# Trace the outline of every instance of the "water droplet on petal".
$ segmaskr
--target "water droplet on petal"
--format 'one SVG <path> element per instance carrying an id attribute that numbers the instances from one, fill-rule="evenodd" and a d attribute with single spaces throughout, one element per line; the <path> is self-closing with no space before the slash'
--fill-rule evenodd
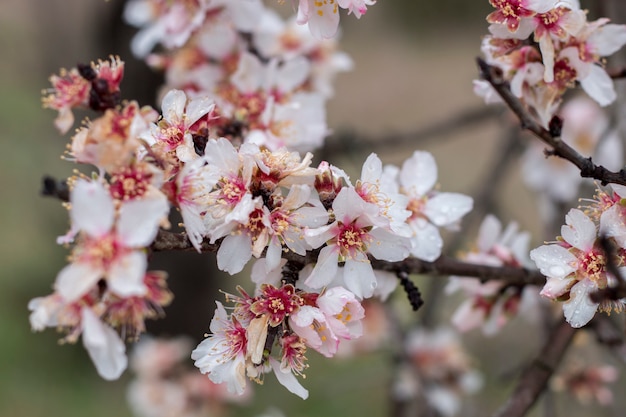
<path id="1" fill-rule="evenodd" d="M 549 274 L 547 275 L 551 276 L 560 277 L 564 275 L 566 273 L 565 272 L 564 268 L 560 266 L 554 265 L 555 266 L 550 266 L 548 270 Z"/>

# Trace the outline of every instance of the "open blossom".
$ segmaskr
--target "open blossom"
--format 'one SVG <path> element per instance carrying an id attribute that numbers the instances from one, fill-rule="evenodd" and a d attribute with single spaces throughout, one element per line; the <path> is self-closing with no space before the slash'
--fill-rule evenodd
<path id="1" fill-rule="evenodd" d="M 337 32 L 339 21 L 339 7 L 346 9 L 358 18 L 365 14 L 368 6 L 375 4 L 376 0 L 299 0 L 297 15 L 297 22 L 300 24 L 308 23 L 309 28 L 314 37 L 319 39 L 332 38 Z"/>
<path id="2" fill-rule="evenodd" d="M 378 207 L 365 202 L 352 187 L 343 187 L 335 199 L 332 206 L 336 221 L 328 225 L 314 229 L 308 229 L 305 233 L 305 239 L 314 249 L 326 244 L 321 250 L 316 265 L 310 275 L 304 283 L 313 288 L 321 288 L 329 284 L 337 274 L 339 261 L 345 261 L 344 274 L 344 281 L 349 284 L 352 290 L 358 297 L 366 298 L 372 295 L 377 283 L 370 261 L 367 257 L 368 253 L 378 259 L 390 261 L 400 261 L 408 256 L 409 246 L 408 240 L 389 231 L 377 219 L 379 211 Z"/>
<path id="3" fill-rule="evenodd" d="M 522 289 L 510 287 L 506 288 L 504 282 L 492 281 L 482 283 L 476 278 L 451 276 L 445 292 L 450 293 L 461 289 L 465 294 L 467 298 L 457 309 L 453 315 L 452 322 L 459 331 L 467 331 L 480 326 L 485 335 L 493 335 L 503 327 L 511 317 L 516 316 L 520 311 L 529 312 L 534 310 L 533 305 L 536 301 L 536 290 L 528 286 Z M 518 232 L 518 227 L 516 223 L 511 223 L 503 230 L 500 222 L 494 215 L 489 215 L 482 221 L 477 242 L 477 250 L 469 252 L 463 256 L 464 260 L 471 263 L 494 266 L 501 266 L 528 267 L 530 262 L 528 255 L 528 245 L 530 238 L 529 232 Z"/>
<path id="4" fill-rule="evenodd" d="M 441 328 L 433 330 L 416 329 L 408 334 L 405 344 L 405 349 L 411 364 L 415 369 L 420 380 L 402 384 L 396 383 L 392 390 L 395 396 L 406 398 L 414 397 L 420 394 L 424 396 L 430 405 L 442 415 L 449 417 L 457 414 L 461 406 L 461 397 L 478 391 L 482 385 L 482 376 L 473 368 L 472 363 L 456 333 L 449 329 Z"/>
<path id="5" fill-rule="evenodd" d="M 114 201 L 101 183 L 78 179 L 70 195 L 72 230 L 76 232 L 80 231 L 79 241 L 74 251 L 72 262 L 59 272 L 55 286 L 60 295 L 67 301 L 77 300 L 97 284 L 99 280 L 104 279 L 109 289 L 118 296 L 144 295 L 147 289 L 143 282 L 147 262 L 145 252 L 141 250 L 154 240 L 160 223 L 168 213 L 169 207 L 163 195 L 144 199 L 125 202 L 121 204 L 117 215 Z"/>
<path id="6" fill-rule="evenodd" d="M 613 403 L 614 396 L 612 390 L 608 385 L 616 382 L 619 376 L 618 370 L 614 367 L 609 365 L 599 366 L 587 366 L 583 367 L 579 366 L 572 366 L 564 372 L 555 375 L 551 385 L 554 390 L 559 391 L 565 391 L 574 397 L 583 405 L 587 405 L 595 401 L 600 405 L 607 406 Z"/>
<path id="7" fill-rule="evenodd" d="M 387 167 L 387 173 L 389 180 L 398 182 L 400 193 L 407 197 L 409 201 L 406 209 L 411 212 L 407 222 L 411 229 L 411 254 L 420 259 L 428 261 L 433 261 L 441 255 L 443 243 L 438 227 L 454 228 L 463 216 L 473 208 L 473 201 L 471 197 L 458 193 L 440 192 L 433 189 L 437 181 L 437 166 L 433 156 L 429 152 L 415 151 L 412 156 L 403 163 L 401 171 L 394 167 Z"/>
<path id="8" fill-rule="evenodd" d="M 562 226 L 561 231 L 562 241 L 557 244 L 544 245 L 531 251 L 530 256 L 542 273 L 548 277 L 546 284 L 540 294 L 554 300 L 563 300 L 563 309 L 566 320 L 574 327 L 582 327 L 590 321 L 598 310 L 610 312 L 614 308 L 621 312 L 624 308 L 624 304 L 619 301 L 614 304 L 602 304 L 592 301 L 589 295 L 599 289 L 603 289 L 612 284 L 616 278 L 607 269 L 607 256 L 604 252 L 598 240 L 597 227 L 591 219 L 581 211 L 577 209 L 571 209 L 566 217 L 566 225 Z"/>

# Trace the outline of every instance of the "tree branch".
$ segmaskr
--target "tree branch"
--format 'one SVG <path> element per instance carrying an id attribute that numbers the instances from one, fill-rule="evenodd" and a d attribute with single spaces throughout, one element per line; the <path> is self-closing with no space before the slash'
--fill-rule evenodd
<path id="1" fill-rule="evenodd" d="M 563 320 L 553 332 L 540 353 L 523 373 L 515 389 L 508 401 L 492 417 L 520 417 L 525 415 L 545 389 L 550 378 L 556 370 L 561 360 L 570 344 L 577 329 L 572 328 L 568 323 Z"/>
<path id="2" fill-rule="evenodd" d="M 518 116 L 523 129 L 527 129 L 553 149 L 548 154 L 560 157 L 569 161 L 579 168 L 581 177 L 597 179 L 604 185 L 611 183 L 626 185 L 626 171 L 613 172 L 600 165 L 595 165 L 590 157 L 586 158 L 560 139 L 560 120 L 556 115 L 551 122 L 551 130 L 545 129 L 528 112 L 521 101 L 511 92 L 509 83 L 502 76 L 501 71 L 480 58 L 477 59 L 482 78 L 489 82 L 512 111 Z"/>
<path id="3" fill-rule="evenodd" d="M 370 259 L 374 269 L 396 273 L 403 272 L 414 274 L 454 275 L 476 277 L 482 281 L 501 280 L 512 286 L 535 285 L 544 285 L 547 278 L 539 272 L 526 269 L 506 266 L 502 267 L 497 267 L 467 263 L 446 256 L 442 256 L 434 262 L 424 261 L 411 257 L 399 262 L 392 262 Z M 177 233 L 160 230 L 154 242 L 151 246 L 152 250 L 157 252 L 164 251 L 196 251 L 185 233 Z M 303 264 L 316 263 L 319 250 L 310 251 L 304 256 L 288 251 L 281 255 L 289 261 Z M 219 248 L 221 240 L 211 244 L 204 240 L 201 246 L 201 252 L 216 252 Z"/>

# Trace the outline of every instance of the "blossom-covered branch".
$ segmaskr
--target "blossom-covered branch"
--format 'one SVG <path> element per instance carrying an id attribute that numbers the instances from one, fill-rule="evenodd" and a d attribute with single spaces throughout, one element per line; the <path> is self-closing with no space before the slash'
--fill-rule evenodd
<path id="1" fill-rule="evenodd" d="M 550 121 L 550 130 L 543 127 L 528 111 L 519 98 L 512 93 L 509 82 L 502 77 L 501 71 L 481 58 L 477 59 L 481 73 L 481 77 L 489 83 L 497 92 L 510 109 L 517 115 L 523 128 L 528 130 L 552 148 L 547 154 L 560 157 L 569 161 L 579 168 L 581 177 L 596 179 L 604 185 L 611 183 L 626 185 L 626 171 L 613 172 L 602 166 L 594 164 L 590 157 L 583 157 L 569 145 L 560 139 L 560 126 L 562 121 L 555 117 Z"/>

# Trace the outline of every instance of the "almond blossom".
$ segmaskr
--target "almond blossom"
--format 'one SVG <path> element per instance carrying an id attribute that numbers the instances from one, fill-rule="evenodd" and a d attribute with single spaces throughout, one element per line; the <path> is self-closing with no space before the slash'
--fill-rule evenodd
<path id="1" fill-rule="evenodd" d="M 390 180 L 398 182 L 400 193 L 408 197 L 409 201 L 406 209 L 411 212 L 407 222 L 411 229 L 411 254 L 422 260 L 433 261 L 440 256 L 443 245 L 443 241 L 437 227 L 453 228 L 460 220 L 466 214 L 472 209 L 473 201 L 471 197 L 459 193 L 441 192 L 432 189 L 437 181 L 437 168 L 435 160 L 430 153 L 422 151 L 415 151 L 412 156 L 403 163 L 401 171 L 394 167 L 386 168 Z"/>
<path id="2" fill-rule="evenodd" d="M 365 202 L 352 187 L 343 187 L 334 200 L 332 207 L 336 221 L 328 225 L 313 229 L 308 229 L 305 233 L 305 239 L 314 249 L 326 244 L 321 250 L 315 266 L 305 284 L 313 288 L 322 288 L 330 283 L 338 271 L 338 262 L 345 262 L 344 273 L 344 281 L 350 285 L 352 291 L 360 298 L 370 297 L 376 287 L 376 278 L 367 254 L 371 254 L 374 258 L 390 261 L 400 261 L 408 256 L 409 248 L 408 240 L 389 231 L 384 226 L 377 218 L 379 210 L 377 206 Z"/>
<path id="3" fill-rule="evenodd" d="M 499 331 L 508 321 L 512 317 L 516 316 L 520 311 L 533 311 L 536 303 L 536 290 L 530 287 L 518 288 L 512 287 L 506 288 L 504 283 L 499 281 L 492 281 L 481 283 L 478 279 L 466 277 L 451 276 L 446 289 L 447 294 L 461 289 L 467 298 L 457 309 L 452 317 L 452 324 L 463 333 L 480 326 L 485 335 L 492 335 Z M 501 222 L 493 215 L 487 215 L 481 224 L 477 241 L 477 249 L 463 255 L 464 260 L 471 263 L 494 266 L 501 266 L 528 267 L 530 263 L 528 256 L 528 245 L 531 235 L 527 232 L 519 232 L 517 223 L 510 223 L 503 231 Z"/>
<path id="4" fill-rule="evenodd" d="M 72 262 L 59 272 L 55 285 L 56 290 L 67 301 L 77 300 L 104 278 L 111 291 L 120 296 L 143 295 L 147 289 L 143 282 L 147 262 L 145 252 L 141 250 L 154 240 L 160 223 L 170 210 L 164 195 L 153 198 L 125 202 L 120 205 L 118 218 L 114 202 L 107 190 L 98 181 L 90 182 L 78 179 L 70 195 L 72 230 L 81 232 L 79 244 L 75 249 Z"/>
<path id="5" fill-rule="evenodd" d="M 566 217 L 566 224 L 561 229 L 561 241 L 555 244 L 544 245 L 531 251 L 530 256 L 542 273 L 548 277 L 546 284 L 541 292 L 542 296 L 555 300 L 563 300 L 563 309 L 566 321 L 576 328 L 582 327 L 590 321 L 598 310 L 610 312 L 614 308 L 619 311 L 623 310 L 623 303 L 619 302 L 607 305 L 592 301 L 589 296 L 593 292 L 611 285 L 617 278 L 607 271 L 607 256 L 599 244 L 596 224 L 585 213 L 577 209 L 571 209 Z"/>

